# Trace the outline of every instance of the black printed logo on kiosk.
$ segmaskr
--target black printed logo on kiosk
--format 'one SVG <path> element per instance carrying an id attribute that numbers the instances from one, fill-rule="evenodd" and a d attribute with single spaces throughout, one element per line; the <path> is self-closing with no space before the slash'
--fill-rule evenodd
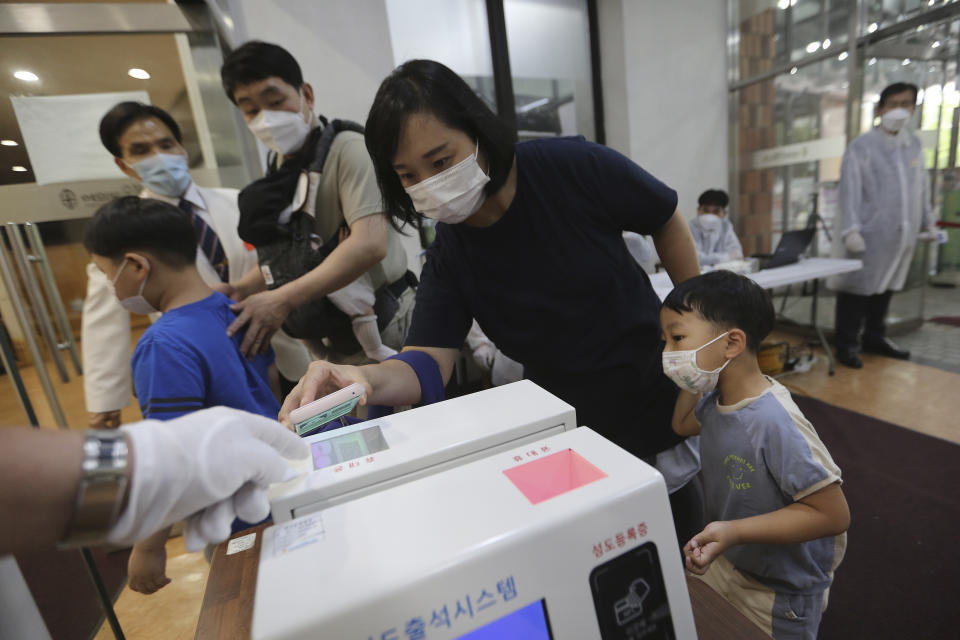
<path id="1" fill-rule="evenodd" d="M 657 550 L 654 542 L 648 542 L 594 568 L 590 575 L 590 583 L 602 638 L 606 640 L 674 640 L 675 635 Z"/>

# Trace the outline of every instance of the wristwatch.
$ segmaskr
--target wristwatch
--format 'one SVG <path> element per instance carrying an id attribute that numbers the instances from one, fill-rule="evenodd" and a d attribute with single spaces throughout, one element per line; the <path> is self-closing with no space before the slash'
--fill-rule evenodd
<path id="1" fill-rule="evenodd" d="M 84 435 L 82 473 L 73 516 L 65 536 L 58 545 L 61 549 L 93 545 L 102 542 L 109 530 L 116 522 L 125 496 L 128 482 L 127 474 L 129 461 L 129 450 L 124 432 L 117 430 L 87 430 Z"/>

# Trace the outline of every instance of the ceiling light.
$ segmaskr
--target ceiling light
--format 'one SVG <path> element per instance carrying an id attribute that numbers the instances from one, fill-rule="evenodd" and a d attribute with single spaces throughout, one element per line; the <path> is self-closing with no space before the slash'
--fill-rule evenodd
<path id="1" fill-rule="evenodd" d="M 8 139 L 2 139 L 4 140 L 0 140 L 0 145 L 5 146 L 13 147 L 19 145 L 16 141 Z"/>
<path id="2" fill-rule="evenodd" d="M 778 4 L 778 8 L 782 10 L 783 10 L 787 9 L 790 5 L 790 0 L 779 0 Z"/>
<path id="3" fill-rule="evenodd" d="M 822 44 L 822 48 L 825 49 L 829 48 L 833 42 L 828 38 L 824 40 Z"/>
<path id="4" fill-rule="evenodd" d="M 11 168 L 15 172 L 26 172 L 28 168 L 18 165 L 16 165 Z"/>
<path id="5" fill-rule="evenodd" d="M 870 33 L 877 31 L 878 27 L 878 23 L 871 23 L 868 27 L 867 31 Z"/>
<path id="6" fill-rule="evenodd" d="M 869 60 L 868 65 L 870 65 L 871 66 L 876 64 L 877 60 L 878 59 L 874 57 Z"/>
<path id="7" fill-rule="evenodd" d="M 905 58 L 902 62 L 901 64 L 902 66 L 906 66 L 910 64 L 911 62 L 909 58 Z"/>
<path id="8" fill-rule="evenodd" d="M 39 81 L 39 77 L 31 71 L 23 70 L 19 70 L 14 73 L 14 77 L 21 80 L 31 82 Z"/>
<path id="9" fill-rule="evenodd" d="M 848 52 L 844 51 L 838 57 L 838 61 L 843 61 L 847 59 L 848 57 Z"/>
<path id="10" fill-rule="evenodd" d="M 798 68 L 797 67 L 793 67 L 790 71 L 790 75 L 794 75 L 798 72 Z"/>
<path id="11" fill-rule="evenodd" d="M 129 76 L 138 79 L 145 80 L 151 77 L 149 73 L 143 69 L 137 68 L 132 68 L 127 71 Z"/>
<path id="12" fill-rule="evenodd" d="M 937 48 L 941 46 L 941 42 L 938 40 L 931 44 L 931 48 Z"/>
<path id="13" fill-rule="evenodd" d="M 809 53 L 814 53 L 820 48 L 821 44 L 818 40 L 810 43 L 806 47 L 806 51 Z"/>

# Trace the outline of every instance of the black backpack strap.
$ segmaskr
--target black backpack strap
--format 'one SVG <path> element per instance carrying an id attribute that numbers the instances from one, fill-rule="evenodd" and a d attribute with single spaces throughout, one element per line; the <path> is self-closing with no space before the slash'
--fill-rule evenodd
<path id="1" fill-rule="evenodd" d="M 354 121 L 335 119 L 328 124 L 324 126 L 321 134 L 314 151 L 314 158 L 307 170 L 311 172 L 322 173 L 324 165 L 335 137 L 339 133 L 343 131 L 352 131 L 363 134 L 365 129 L 359 124 Z"/>

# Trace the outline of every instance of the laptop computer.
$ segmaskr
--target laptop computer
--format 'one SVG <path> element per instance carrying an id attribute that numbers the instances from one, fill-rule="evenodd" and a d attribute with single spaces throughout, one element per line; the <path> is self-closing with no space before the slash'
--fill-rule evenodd
<path id="1" fill-rule="evenodd" d="M 801 255 L 807 250 L 817 231 L 816 227 L 810 227 L 804 229 L 784 232 L 773 254 L 756 257 L 767 258 L 761 260 L 761 269 L 768 269 L 788 265 L 798 262 Z"/>

